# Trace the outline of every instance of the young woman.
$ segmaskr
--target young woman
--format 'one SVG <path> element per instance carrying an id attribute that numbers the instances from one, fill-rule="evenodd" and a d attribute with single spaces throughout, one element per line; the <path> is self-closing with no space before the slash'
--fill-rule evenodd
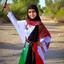
<path id="1" fill-rule="evenodd" d="M 19 64 L 45 64 L 44 55 L 45 51 L 46 53 L 47 51 L 48 50 L 51 39 L 50 33 L 49 32 L 46 27 L 45 27 L 41 21 L 40 16 L 39 18 L 39 13 L 36 5 L 33 5 L 33 4 L 28 7 L 27 12 L 27 20 L 23 20 L 21 21 L 17 20 L 11 11 L 7 4 L 6 5 L 5 10 L 9 11 L 8 12 L 8 16 L 7 14 L 8 18 L 9 18 L 16 29 L 21 39 L 23 44 L 24 44 L 24 49 L 23 49 L 20 57 Z"/>

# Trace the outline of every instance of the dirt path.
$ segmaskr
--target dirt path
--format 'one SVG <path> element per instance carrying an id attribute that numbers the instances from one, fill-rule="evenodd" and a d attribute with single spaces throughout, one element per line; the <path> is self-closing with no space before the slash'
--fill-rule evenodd
<path id="1" fill-rule="evenodd" d="M 21 51 L 23 47 L 23 46 L 19 37 L 14 27 L 10 24 L 1 24 L 0 27 L 0 64 L 18 64 L 19 56 L 20 58 Z M 53 23 L 49 21 L 45 21 L 43 22 L 50 32 L 52 36 L 52 38 L 49 50 L 48 51 L 45 55 L 46 63 L 49 64 L 64 64 L 64 26 L 59 24 Z"/>
<path id="2" fill-rule="evenodd" d="M 64 64 L 64 25 L 60 23 L 60 24 L 49 22 L 44 22 L 44 23 L 50 32 L 52 37 L 52 38 L 49 50 L 45 55 L 46 59 L 46 63 L 49 64 Z"/>

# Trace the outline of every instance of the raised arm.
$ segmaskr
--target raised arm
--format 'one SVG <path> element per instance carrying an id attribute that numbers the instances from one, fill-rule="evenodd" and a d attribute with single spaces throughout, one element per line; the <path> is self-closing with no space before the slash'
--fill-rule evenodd
<path id="1" fill-rule="evenodd" d="M 25 43 L 25 31 L 24 33 L 25 25 L 26 21 L 18 21 L 13 14 L 10 9 L 8 5 L 6 3 L 6 7 L 4 9 L 9 13 L 7 15 L 10 20 L 16 29 L 21 39 L 23 44 Z"/>
<path id="2" fill-rule="evenodd" d="M 7 3 L 5 8 L 4 6 L 6 5 L 4 4 L 3 8 L 9 13 L 7 15 L 10 20 L 15 27 L 17 28 L 18 24 L 18 22 L 16 21 L 18 21 L 13 14 L 10 9 Z"/>

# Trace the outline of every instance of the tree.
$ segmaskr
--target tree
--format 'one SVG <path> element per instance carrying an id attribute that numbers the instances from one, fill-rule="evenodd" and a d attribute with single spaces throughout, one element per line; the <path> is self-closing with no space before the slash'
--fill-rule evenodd
<path id="1" fill-rule="evenodd" d="M 11 10 L 17 19 L 21 20 L 22 19 L 26 19 L 27 18 L 26 14 L 27 10 L 27 8 L 30 4 L 34 4 L 38 5 L 39 1 L 40 0 L 12 0 L 12 3 L 9 4 L 9 6 L 11 9 Z M 5 18 L 6 14 L 6 12 L 4 11 L 0 13 L 0 20 L 2 16 L 3 18 L 3 20 L 9 21 L 9 20 Z M 0 0 L 0 1 L 1 1 L 2 0 Z M 5 0 L 3 0 L 3 1 L 4 1 Z M 0 10 L 1 10 L 1 9 L 0 8 Z"/>
<path id="2" fill-rule="evenodd" d="M 0 4 L 1 2 L 3 0 L 0 0 Z"/>
<path id="3" fill-rule="evenodd" d="M 18 0 L 11 0 L 14 2 L 18 2 Z"/>
<path id="4" fill-rule="evenodd" d="M 0 0 L 0 6 L 2 1 L 3 0 Z"/>
<path id="5" fill-rule="evenodd" d="M 46 8 L 45 10 L 46 12 L 45 13 L 47 13 L 49 17 L 49 16 L 52 15 L 52 18 L 56 18 L 59 21 L 59 18 L 60 20 L 64 21 L 63 17 L 64 18 L 64 12 L 63 11 L 64 11 L 64 0 L 45 0 Z M 48 13 L 51 12 L 51 14 Z M 63 20 L 62 19 L 63 19 Z"/>
<path id="6" fill-rule="evenodd" d="M 40 0 L 13 0 L 13 2 L 10 6 L 13 12 L 18 19 L 26 18 L 27 7 L 31 4 L 35 4 L 38 5 L 39 1 Z"/>
<path id="7" fill-rule="evenodd" d="M 54 15 L 59 11 L 62 9 L 64 9 L 64 0 L 45 0 L 46 7 L 53 13 L 51 14 L 55 14 Z"/>

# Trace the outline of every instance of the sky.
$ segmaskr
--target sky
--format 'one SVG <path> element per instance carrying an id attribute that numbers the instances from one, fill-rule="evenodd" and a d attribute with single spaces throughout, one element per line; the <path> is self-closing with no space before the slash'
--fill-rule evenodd
<path id="1" fill-rule="evenodd" d="M 45 0 L 38 0 L 40 1 L 39 5 L 40 3 L 41 7 L 44 7 L 45 5 Z"/>
<path id="2" fill-rule="evenodd" d="M 45 0 L 38 0 L 40 1 L 39 5 L 40 3 L 41 7 L 44 7 L 45 5 Z M 8 0 L 9 3 L 13 1 L 12 0 Z"/>

